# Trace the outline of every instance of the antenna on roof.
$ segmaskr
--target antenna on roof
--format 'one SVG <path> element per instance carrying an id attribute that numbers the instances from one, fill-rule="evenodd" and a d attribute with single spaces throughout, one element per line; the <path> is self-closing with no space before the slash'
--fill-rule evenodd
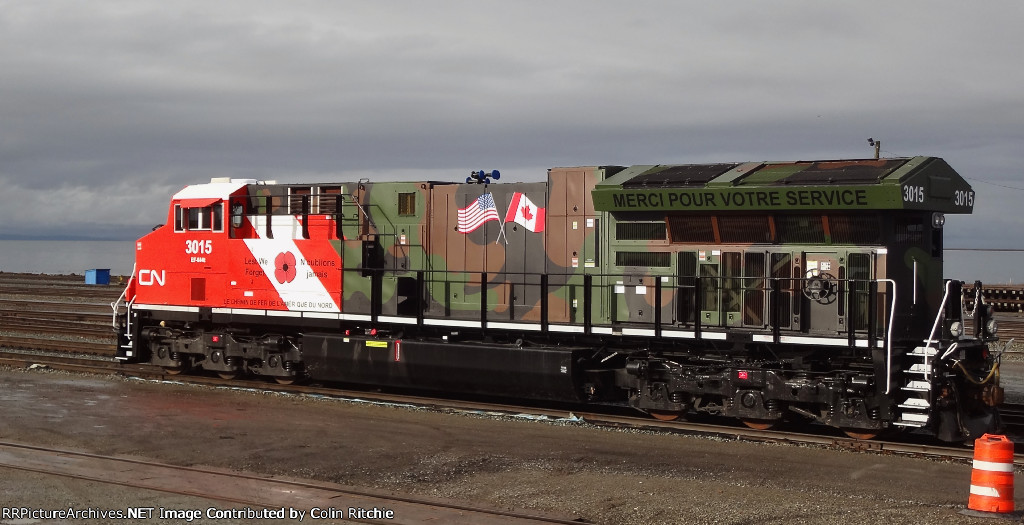
<path id="1" fill-rule="evenodd" d="M 872 138 L 868 138 L 867 140 L 870 146 L 873 146 L 875 150 L 874 156 L 875 160 L 880 158 L 880 154 L 881 140 L 876 141 Z"/>

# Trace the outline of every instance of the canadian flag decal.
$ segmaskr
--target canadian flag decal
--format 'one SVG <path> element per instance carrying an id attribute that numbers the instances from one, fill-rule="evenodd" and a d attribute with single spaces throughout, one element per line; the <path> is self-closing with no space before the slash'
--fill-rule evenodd
<path id="1" fill-rule="evenodd" d="M 538 207 L 527 197 L 523 193 L 515 192 L 512 197 L 511 202 L 505 217 L 504 222 L 514 222 L 523 226 L 533 232 L 540 232 L 544 231 L 545 223 L 545 208 Z"/>

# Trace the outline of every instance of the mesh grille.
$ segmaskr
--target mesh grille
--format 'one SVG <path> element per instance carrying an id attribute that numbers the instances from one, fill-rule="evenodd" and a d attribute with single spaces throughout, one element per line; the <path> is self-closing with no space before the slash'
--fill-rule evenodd
<path id="1" fill-rule="evenodd" d="M 670 216 L 668 219 L 671 236 L 671 242 L 676 243 L 714 243 L 715 239 L 711 216 L 685 216 L 681 215 L 679 216 Z"/>
<path id="2" fill-rule="evenodd" d="M 723 215 L 718 218 L 719 231 L 722 243 L 767 243 L 772 241 L 768 217 L 763 215 L 737 216 Z"/>
<path id="3" fill-rule="evenodd" d="M 416 193 L 398 193 L 398 214 L 401 216 L 411 216 L 416 214 L 415 206 L 416 202 Z"/>
<path id="4" fill-rule="evenodd" d="M 880 242 L 880 230 L 878 216 L 864 214 L 860 215 L 828 215 L 829 227 L 832 244 L 876 244 Z"/>
<path id="5" fill-rule="evenodd" d="M 895 219 L 894 226 L 893 244 L 903 246 L 920 246 L 924 241 L 924 219 L 916 215 L 910 216 L 900 216 Z"/>
<path id="6" fill-rule="evenodd" d="M 655 223 L 649 222 L 620 222 L 616 224 L 616 240 L 665 240 L 667 236 L 666 225 L 663 221 Z"/>
<path id="7" fill-rule="evenodd" d="M 780 243 L 791 243 L 824 244 L 825 240 L 824 230 L 821 216 L 801 215 L 786 215 L 776 217 L 775 221 L 778 238 Z"/>
<path id="8" fill-rule="evenodd" d="M 634 252 L 620 251 L 616 253 L 616 266 L 635 266 L 658 267 L 669 267 L 671 264 L 671 254 L 662 252 Z"/>

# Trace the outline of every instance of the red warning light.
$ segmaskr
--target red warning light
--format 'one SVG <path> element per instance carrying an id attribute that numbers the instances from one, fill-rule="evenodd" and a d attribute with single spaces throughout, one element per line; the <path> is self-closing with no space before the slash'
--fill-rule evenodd
<path id="1" fill-rule="evenodd" d="M 746 371 L 738 371 L 737 375 L 738 379 L 743 380 L 748 380 L 749 378 L 749 373 Z"/>
<path id="2" fill-rule="evenodd" d="M 351 331 L 347 329 L 344 331 L 344 335 L 347 336 L 351 335 Z"/>
<path id="3" fill-rule="evenodd" d="M 218 335 L 213 335 L 211 338 L 211 342 L 216 343 L 218 343 L 220 340 L 220 336 Z"/>
<path id="4" fill-rule="evenodd" d="M 376 328 L 372 328 L 370 331 L 370 335 L 372 336 L 376 336 L 377 334 L 377 330 Z"/>

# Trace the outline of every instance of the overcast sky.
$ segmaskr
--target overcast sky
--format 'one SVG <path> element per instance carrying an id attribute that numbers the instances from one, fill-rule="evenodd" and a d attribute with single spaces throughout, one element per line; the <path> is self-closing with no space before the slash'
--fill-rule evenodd
<path id="1" fill-rule="evenodd" d="M 224 176 L 296 181 L 429 179 L 462 180 L 471 169 L 502 170 L 505 180 L 541 180 L 549 166 L 870 158 L 869 136 L 882 140 L 883 156 L 940 155 L 972 183 L 978 195 L 974 216 L 948 216 L 947 245 L 1024 248 L 1019 205 L 1024 195 L 1024 1 L 775 2 L 413 1 L 109 1 L 0 1 L 0 235 L 66 233 L 131 238 L 164 221 L 170 195 L 186 185 Z"/>

